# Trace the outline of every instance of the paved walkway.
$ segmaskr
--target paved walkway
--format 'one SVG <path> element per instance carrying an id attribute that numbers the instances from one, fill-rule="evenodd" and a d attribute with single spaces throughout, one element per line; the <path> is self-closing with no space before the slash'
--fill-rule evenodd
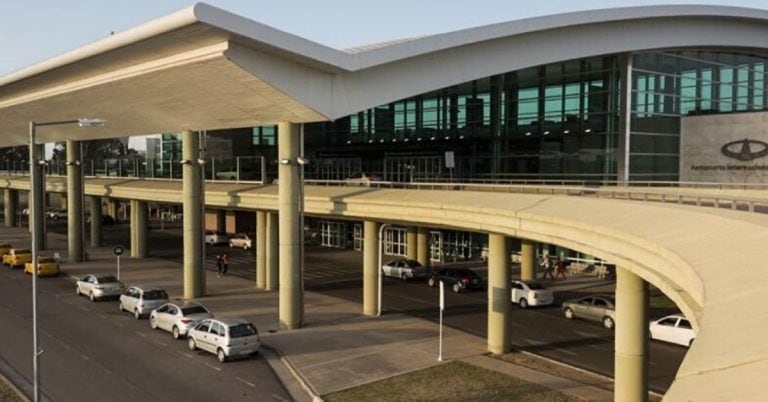
<path id="1" fill-rule="evenodd" d="M 263 353 L 294 398 L 301 401 L 310 400 L 309 394 L 322 395 L 436 365 L 438 348 L 438 325 L 429 321 L 402 314 L 390 314 L 379 318 L 362 316 L 360 304 L 313 292 L 305 292 L 305 329 L 290 331 L 278 331 L 277 323 L 278 293 L 256 290 L 252 281 L 234 276 L 217 277 L 210 269 L 206 275 L 208 294 L 199 300 L 220 317 L 240 316 L 249 319 L 260 329 L 263 344 L 268 348 Z M 591 400 L 610 400 L 610 392 L 484 356 L 486 349 L 485 339 L 450 328 L 444 328 L 444 360 L 460 359 L 475 365 L 529 381 L 576 396 Z M 127 284 L 150 284 L 164 287 L 172 299 L 182 297 L 182 264 L 151 258 L 139 260 L 123 257 L 121 263 L 121 280 Z M 66 264 L 62 267 L 67 275 L 77 277 L 90 273 L 114 273 L 117 267 L 110 246 L 90 251 L 90 262 Z M 65 249 L 64 236 L 51 233 L 51 245 Z M 22 229 L 1 229 L 18 231 L 20 239 L 27 233 Z"/>

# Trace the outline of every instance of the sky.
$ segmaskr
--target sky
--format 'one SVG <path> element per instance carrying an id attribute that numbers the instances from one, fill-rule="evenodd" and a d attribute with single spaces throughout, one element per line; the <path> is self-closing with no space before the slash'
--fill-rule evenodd
<path id="1" fill-rule="evenodd" d="M 208 0 L 207 3 L 280 29 L 335 48 L 343 48 L 401 38 L 445 32 L 493 23 L 578 10 L 658 4 L 715 4 L 768 9 L 768 0 L 699 0 L 695 1 L 677 0 L 552 0 L 532 1 L 510 0 L 390 0 L 382 1 L 360 0 Z M 0 0 L 0 76 L 106 37 L 113 31 L 118 32 L 195 4 L 189 0 L 100 0 Z"/>

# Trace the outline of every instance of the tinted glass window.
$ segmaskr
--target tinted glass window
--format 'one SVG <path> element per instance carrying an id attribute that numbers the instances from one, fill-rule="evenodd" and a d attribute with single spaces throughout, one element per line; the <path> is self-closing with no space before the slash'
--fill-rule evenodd
<path id="1" fill-rule="evenodd" d="M 579 304 L 591 305 L 593 300 L 593 298 L 586 298 L 579 300 Z"/>
<path id="2" fill-rule="evenodd" d="M 230 337 L 233 338 L 243 337 L 250 336 L 257 334 L 257 330 L 252 324 L 248 323 L 249 324 L 241 324 L 230 327 Z"/>
<path id="3" fill-rule="evenodd" d="M 606 301 L 602 299 L 595 299 L 594 304 L 595 306 L 599 306 L 603 307 L 608 305 Z"/>
<path id="4" fill-rule="evenodd" d="M 675 326 L 676 322 L 677 322 L 677 318 L 668 318 L 659 322 L 659 325 L 668 326 Z"/>
<path id="5" fill-rule="evenodd" d="M 678 325 L 680 328 L 691 329 L 692 329 L 692 327 L 689 321 L 684 319 L 681 319 Z"/>
<path id="6" fill-rule="evenodd" d="M 210 328 L 210 322 L 204 321 L 197 325 L 195 329 L 199 331 L 206 332 L 208 332 Z"/>
<path id="7" fill-rule="evenodd" d="M 14 254 L 31 254 L 31 251 L 27 249 L 23 249 L 19 250 L 15 250 Z"/>
<path id="8" fill-rule="evenodd" d="M 204 307 L 200 306 L 189 306 L 191 307 L 186 307 L 182 308 L 182 313 L 185 315 L 208 313 L 208 312 Z"/>
<path id="9" fill-rule="evenodd" d="M 39 259 L 39 263 L 54 263 L 55 261 L 55 260 L 49 257 L 45 257 L 47 258 L 41 258 Z M 0 247 L 2 247 L 1 245 Z"/>
<path id="10" fill-rule="evenodd" d="M 545 289 L 545 287 L 539 283 L 535 282 L 531 282 L 533 283 L 528 283 L 528 287 L 533 290 L 540 290 Z"/>
<path id="11" fill-rule="evenodd" d="M 99 283 L 114 283 L 119 281 L 113 276 L 109 275 L 110 276 L 103 276 L 98 278 Z"/>
<path id="12" fill-rule="evenodd" d="M 144 293 L 143 298 L 146 300 L 164 300 L 168 298 L 167 293 L 163 290 L 153 290 L 145 292 Z"/>

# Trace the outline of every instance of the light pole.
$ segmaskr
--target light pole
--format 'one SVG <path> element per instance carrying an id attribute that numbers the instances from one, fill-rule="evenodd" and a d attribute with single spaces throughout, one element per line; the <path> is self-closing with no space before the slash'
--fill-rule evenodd
<path id="1" fill-rule="evenodd" d="M 382 295 L 383 273 L 383 235 L 384 229 L 392 225 L 389 224 L 382 224 L 379 230 L 379 237 L 378 270 L 378 297 L 377 316 L 380 316 L 382 311 Z"/>
<path id="2" fill-rule="evenodd" d="M 43 177 L 38 177 L 40 166 L 43 162 L 38 155 L 35 138 L 37 128 L 47 126 L 77 124 L 82 127 L 101 126 L 105 124 L 105 120 L 82 118 L 84 119 L 44 122 L 38 122 L 30 121 L 29 126 L 29 136 L 30 184 L 29 217 L 32 223 L 33 230 L 31 242 L 32 266 L 33 266 L 32 279 L 33 335 L 33 358 L 34 402 L 40 402 L 40 394 L 39 355 L 43 352 L 39 347 L 38 324 L 38 298 L 37 289 L 39 246 L 35 230 L 41 231 L 44 224 L 42 197 L 44 197 L 44 189 L 41 185 Z"/>

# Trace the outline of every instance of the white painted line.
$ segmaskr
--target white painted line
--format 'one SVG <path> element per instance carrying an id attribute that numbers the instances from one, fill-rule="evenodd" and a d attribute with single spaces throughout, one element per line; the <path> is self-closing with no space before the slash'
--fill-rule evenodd
<path id="1" fill-rule="evenodd" d="M 146 334 L 140 333 L 142 332 L 134 331 L 134 333 L 142 337 L 146 338 Z"/>
<path id="2" fill-rule="evenodd" d="M 99 314 L 99 317 L 103 319 L 107 319 L 107 315 L 103 314 Z"/>
<path id="3" fill-rule="evenodd" d="M 194 358 L 194 356 L 190 354 L 183 352 L 179 351 L 175 351 L 178 353 L 186 357 L 190 358 Z"/>
<path id="4" fill-rule="evenodd" d="M 168 344 L 164 342 L 160 341 L 154 341 L 158 344 L 165 347 L 166 346 L 168 346 Z"/>
<path id="5" fill-rule="evenodd" d="M 255 384 L 247 381 L 239 377 L 235 377 L 236 380 L 249 386 L 255 388 Z M 273 396 L 275 396 L 274 393 Z"/>
<path id="6" fill-rule="evenodd" d="M 90 359 L 89 357 L 85 355 L 81 355 L 81 356 L 84 360 L 89 361 Z"/>
<path id="7" fill-rule="evenodd" d="M 206 362 L 204 365 L 217 371 L 222 371 L 222 368 L 212 365 Z"/>
<path id="8" fill-rule="evenodd" d="M 290 402 L 287 400 L 286 399 L 274 394 L 272 394 L 272 397 L 279 400 L 286 402 Z"/>
<path id="9" fill-rule="evenodd" d="M 571 356 L 577 356 L 578 354 L 569 350 L 565 349 L 560 349 L 557 351 Z"/>

